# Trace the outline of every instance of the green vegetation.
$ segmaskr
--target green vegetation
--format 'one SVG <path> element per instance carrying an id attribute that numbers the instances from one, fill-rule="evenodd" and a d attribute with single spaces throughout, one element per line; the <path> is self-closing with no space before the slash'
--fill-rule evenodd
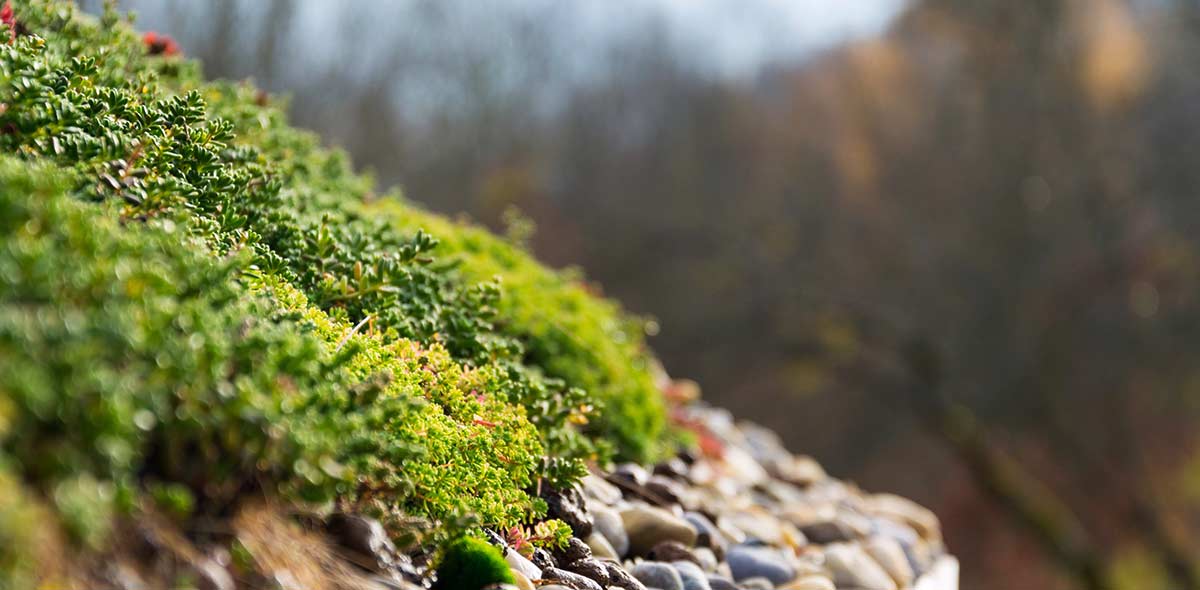
<path id="1" fill-rule="evenodd" d="M 428 214 L 392 195 L 378 199 L 368 178 L 353 173 L 343 154 L 321 148 L 315 137 L 287 126 L 281 109 L 248 84 L 204 83 L 194 62 L 148 52 L 145 42 L 111 11 L 99 22 L 58 0 L 20 2 L 13 42 L 0 45 L 0 178 L 0 449 L 5 489 L 18 488 L 0 509 L 0 537 L 17 538 L 24 520 L 9 507 L 26 499 L 55 513 L 67 537 L 84 547 L 100 547 L 113 517 L 150 497 L 176 516 L 228 514 L 246 493 L 277 495 L 295 501 L 333 501 L 385 517 L 407 514 L 507 528 L 541 519 L 545 506 L 527 493 L 543 478 L 558 486 L 580 478 L 587 460 L 652 459 L 666 446 L 665 417 L 638 326 L 612 303 L 590 295 L 578 277 L 542 268 L 519 248 L 485 232 Z M 0 566 L 16 558 L 2 549 Z"/>
<path id="2" fill-rule="evenodd" d="M 508 565 L 498 549 L 485 541 L 474 537 L 464 537 L 447 544 L 438 567 L 438 579 L 435 585 L 436 590 L 478 590 L 489 585 L 501 583 L 512 584 L 514 580 Z"/>
<path id="3" fill-rule="evenodd" d="M 577 275 L 550 271 L 506 241 L 482 229 L 465 226 L 394 201 L 375 202 L 370 211 L 383 213 L 402 227 L 427 230 L 442 238 L 441 252 L 460 262 L 459 270 L 467 280 L 485 280 L 490 277 L 500 277 L 505 296 L 497 303 L 500 309 L 498 330 L 524 344 L 526 362 L 577 388 L 585 389 L 602 409 L 588 429 L 604 440 L 615 443 L 619 455 L 634 461 L 648 461 L 659 455 L 666 430 L 665 409 L 651 373 L 650 358 L 644 351 L 642 324 L 624 315 L 613 302 L 594 297 Z"/>

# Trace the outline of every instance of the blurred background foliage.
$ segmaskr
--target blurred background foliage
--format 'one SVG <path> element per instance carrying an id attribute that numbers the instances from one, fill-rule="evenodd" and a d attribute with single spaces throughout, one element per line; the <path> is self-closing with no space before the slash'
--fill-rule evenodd
<path id="1" fill-rule="evenodd" d="M 941 514 L 951 548 L 965 560 L 963 588 L 1198 588 L 1200 464 L 1196 435 L 1200 409 L 1200 115 L 1200 4 L 1189 0 L 876 0 L 848 3 L 722 2 L 675 2 L 567 3 L 544 0 L 355 0 L 338 4 L 313 0 L 129 0 L 121 5 L 142 12 L 141 27 L 170 33 L 216 77 L 253 78 L 270 90 L 292 94 L 293 120 L 346 147 L 384 183 L 400 185 L 411 199 L 503 229 L 514 206 L 537 225 L 530 245 L 553 265 L 578 265 L 633 310 L 656 316 L 662 332 L 651 341 L 671 372 L 703 383 L 706 398 L 778 430 L 795 450 L 812 453 L 840 475 L 920 499 Z"/>

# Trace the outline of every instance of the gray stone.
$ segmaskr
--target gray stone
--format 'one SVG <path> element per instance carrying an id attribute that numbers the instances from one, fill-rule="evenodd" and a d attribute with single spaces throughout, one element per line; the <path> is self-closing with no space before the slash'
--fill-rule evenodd
<path id="1" fill-rule="evenodd" d="M 556 582 L 560 584 L 576 590 L 604 590 L 604 587 L 591 579 L 579 574 L 556 568 L 547 568 L 543 570 L 542 579 Z"/>
<path id="2" fill-rule="evenodd" d="M 531 579 L 520 571 L 510 568 L 516 585 L 519 590 L 534 590 L 534 586 L 532 583 Z"/>
<path id="3" fill-rule="evenodd" d="M 859 546 L 847 544 L 835 544 L 825 548 L 825 563 L 832 575 L 834 583 L 839 587 L 850 587 L 865 590 L 897 590 L 896 584 L 883 568 L 877 563 Z"/>
<path id="4" fill-rule="evenodd" d="M 624 590 L 647 590 L 645 586 L 617 563 L 613 562 L 604 562 L 610 579 L 609 583 L 611 587 L 620 588 Z"/>
<path id="5" fill-rule="evenodd" d="M 678 571 L 669 564 L 657 562 L 641 562 L 632 569 L 631 574 L 644 585 L 662 590 L 684 590 L 683 581 Z"/>
<path id="6" fill-rule="evenodd" d="M 690 546 L 694 544 L 697 536 L 696 529 L 685 520 L 667 511 L 646 505 L 636 505 L 620 512 L 624 527 L 629 537 L 631 553 L 642 556 L 659 542 L 671 540 Z"/>
<path id="7" fill-rule="evenodd" d="M 719 560 L 722 558 L 726 549 L 727 544 L 724 536 L 712 521 L 702 514 L 695 512 L 688 512 L 684 514 L 684 518 L 697 529 L 697 536 L 696 545 L 700 547 L 706 547 L 712 550 Z"/>
<path id="8" fill-rule="evenodd" d="M 671 564 L 679 573 L 684 585 L 684 590 L 711 590 L 706 574 L 696 563 L 689 561 L 676 561 Z"/>
<path id="9" fill-rule="evenodd" d="M 576 561 L 565 566 L 566 570 L 586 577 L 596 582 L 603 587 L 607 587 L 610 581 L 608 571 L 605 565 L 594 559 L 588 558 Z"/>
<path id="10" fill-rule="evenodd" d="M 654 475 L 661 475 L 679 479 L 683 479 L 687 477 L 689 470 L 688 464 L 679 457 L 672 457 L 666 461 L 656 464 L 653 469 Z"/>
<path id="11" fill-rule="evenodd" d="M 822 575 L 806 575 L 784 585 L 780 586 L 778 590 L 836 590 L 834 583 L 828 578 Z"/>
<path id="12" fill-rule="evenodd" d="M 770 580 L 764 577 L 753 577 L 738 581 L 738 587 L 747 590 L 774 590 L 775 586 Z"/>
<path id="13" fill-rule="evenodd" d="M 909 525 L 923 538 L 928 541 L 941 541 L 941 535 L 939 521 L 933 512 L 908 499 L 891 494 L 875 494 L 869 498 L 869 509 L 875 516 L 889 517 Z"/>
<path id="14" fill-rule="evenodd" d="M 624 557 L 629 551 L 630 542 L 622 518 L 618 512 L 604 507 L 597 507 L 592 510 L 595 530 L 601 533 L 620 557 Z"/>
<path id="15" fill-rule="evenodd" d="M 780 520 L 762 508 L 755 506 L 755 507 L 727 512 L 723 517 L 730 524 L 744 533 L 747 538 L 757 539 L 767 544 L 776 545 L 781 545 L 785 543 L 785 533 Z"/>
<path id="16" fill-rule="evenodd" d="M 555 567 L 556 563 L 554 559 L 547 550 L 540 548 L 535 548 L 529 558 L 532 563 L 537 567 L 543 570 L 550 567 Z"/>
<path id="17" fill-rule="evenodd" d="M 827 544 L 855 540 L 864 537 L 870 533 L 872 528 L 869 519 L 846 511 L 839 511 L 833 518 L 810 523 L 800 527 L 801 532 L 812 542 L 820 544 Z"/>
<path id="18" fill-rule="evenodd" d="M 716 575 L 709 575 L 707 578 L 711 590 L 737 590 L 737 587 L 733 581 L 725 577 Z"/>
<path id="19" fill-rule="evenodd" d="M 582 479 L 581 484 L 585 495 L 595 499 L 602 504 L 610 506 L 622 501 L 622 494 L 620 489 L 593 473 L 590 473 Z M 589 502 L 589 509 L 593 507 Z"/>
<path id="20" fill-rule="evenodd" d="M 592 557 L 592 552 L 590 548 L 584 541 L 577 537 L 570 537 L 566 546 L 567 547 L 552 549 L 551 554 L 560 566 L 584 559 Z"/>
<path id="21" fill-rule="evenodd" d="M 950 556 L 942 556 L 930 567 L 928 572 L 917 581 L 915 590 L 959 590 L 959 565 L 957 560 Z"/>
<path id="22" fill-rule="evenodd" d="M 511 549 L 506 549 L 504 552 L 505 559 L 511 569 L 519 572 L 531 580 L 540 579 L 543 571 L 522 555 L 516 551 Z"/>
<path id="23" fill-rule="evenodd" d="M 355 562 L 367 568 L 374 573 L 385 574 L 393 572 L 400 560 L 397 550 L 382 525 L 377 520 L 358 515 L 338 512 L 329 516 L 325 525 L 326 531 L 340 548 L 356 557 Z"/>
<path id="24" fill-rule="evenodd" d="M 671 562 L 680 561 L 688 561 L 700 565 L 699 558 L 687 547 L 677 541 L 663 541 L 658 543 L 647 552 L 645 556 L 648 560 L 655 561 Z"/>
<path id="25" fill-rule="evenodd" d="M 889 537 L 876 536 L 869 539 L 863 544 L 864 550 L 884 569 L 900 588 L 905 588 L 911 585 L 915 577 L 914 572 L 903 548 L 897 540 Z"/>
<path id="26" fill-rule="evenodd" d="M 686 493 L 682 485 L 676 481 L 661 475 L 654 475 L 645 483 L 645 488 L 657 496 L 664 499 L 673 504 L 680 504 L 682 498 Z"/>
<path id="27" fill-rule="evenodd" d="M 584 536 L 590 534 L 594 525 L 593 520 L 588 511 L 583 495 L 578 486 L 573 485 L 562 489 L 558 489 L 548 486 L 541 486 L 540 497 L 547 503 L 547 517 L 561 520 L 570 526 L 575 535 Z"/>
<path id="28" fill-rule="evenodd" d="M 776 585 L 790 581 L 796 574 L 795 568 L 791 565 L 788 559 L 778 551 L 764 547 L 740 545 L 729 548 L 726 559 L 735 580 L 741 582 L 750 578 L 762 577 L 766 578 Z"/>
<path id="29" fill-rule="evenodd" d="M 640 465 L 633 463 L 623 463 L 616 466 L 612 474 L 613 477 L 617 477 L 634 483 L 638 485 L 643 485 L 649 480 L 649 473 Z"/>
<path id="30" fill-rule="evenodd" d="M 714 572 L 718 568 L 720 561 L 711 549 L 704 547 L 697 547 L 692 553 L 703 570 L 707 572 Z"/>
<path id="31" fill-rule="evenodd" d="M 592 553 L 596 558 L 619 560 L 621 556 L 616 551 L 605 537 L 598 531 L 595 530 L 587 537 L 586 542 Z"/>

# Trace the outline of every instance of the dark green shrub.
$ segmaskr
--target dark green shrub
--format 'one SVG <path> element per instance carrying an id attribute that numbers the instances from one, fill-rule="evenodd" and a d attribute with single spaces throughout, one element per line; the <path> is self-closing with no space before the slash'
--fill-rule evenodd
<path id="1" fill-rule="evenodd" d="M 504 583 L 510 584 L 514 582 L 510 568 L 498 549 L 485 541 L 474 537 L 463 537 L 448 544 L 445 548 L 437 569 L 438 579 L 434 587 L 437 590 L 478 590 L 491 584 Z"/>

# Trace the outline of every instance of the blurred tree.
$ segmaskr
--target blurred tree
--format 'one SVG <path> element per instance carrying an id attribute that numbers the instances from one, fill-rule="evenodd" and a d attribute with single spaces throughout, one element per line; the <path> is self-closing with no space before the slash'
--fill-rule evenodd
<path id="1" fill-rule="evenodd" d="M 836 471 L 926 500 L 946 516 L 949 541 L 967 563 L 963 587 L 1196 588 L 1200 502 L 1196 432 L 1200 379 L 1194 351 L 1200 340 L 1200 69 L 1200 4 L 1182 0 L 929 0 L 911 3 L 886 33 L 799 61 L 782 60 L 741 78 L 715 77 L 661 19 L 632 14 L 598 52 L 590 39 L 572 35 L 570 2 L 487 3 L 423 0 L 370 4 L 371 10 L 310 11 L 301 0 L 220 0 L 212 18 L 198 18 L 194 4 L 171 3 L 183 45 L 217 75 L 258 77 L 270 89 L 293 91 L 295 117 L 354 151 L 357 160 L 436 209 L 467 212 L 496 227 L 514 204 L 540 227 L 531 242 L 542 258 L 557 264 L 578 264 L 636 310 L 657 314 L 664 331 L 654 342 L 671 371 L 699 378 L 711 399 L 784 432 L 792 446 L 820 455 Z M 903 343 L 916 337 L 938 352 L 937 380 L 923 381 Z M 371 21 L 397 23 L 387 51 L 355 42 Z M 1026 567 L 1030 544 L 1012 531 L 1033 531 L 1054 569 Z"/>

